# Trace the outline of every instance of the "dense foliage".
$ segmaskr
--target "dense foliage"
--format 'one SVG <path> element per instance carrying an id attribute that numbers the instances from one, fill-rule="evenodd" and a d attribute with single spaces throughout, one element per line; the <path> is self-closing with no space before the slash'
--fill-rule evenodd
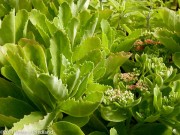
<path id="1" fill-rule="evenodd" d="M 0 133 L 10 135 L 27 134 L 36 135 L 40 134 L 59 135 L 142 135 L 180 135 L 180 15 L 178 9 L 179 6 L 178 1 L 144 0 L 33 0 L 25 0 L 22 2 L 14 0 L 0 0 L 0 111 Z"/>

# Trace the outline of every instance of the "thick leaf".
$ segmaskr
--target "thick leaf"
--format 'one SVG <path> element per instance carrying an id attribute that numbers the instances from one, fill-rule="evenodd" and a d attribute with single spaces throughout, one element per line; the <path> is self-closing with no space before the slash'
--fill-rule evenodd
<path id="1" fill-rule="evenodd" d="M 158 115 L 151 115 L 147 117 L 144 121 L 145 122 L 150 122 L 150 123 L 154 122 L 158 120 L 160 116 L 160 114 L 156 114 Z"/>
<path id="2" fill-rule="evenodd" d="M 85 92 L 87 88 L 87 85 L 91 78 L 90 77 L 91 74 L 94 66 L 92 62 L 86 62 L 82 64 L 80 68 L 80 76 L 79 81 L 81 82 L 78 88 L 77 87 L 77 91 L 74 96 L 76 99 L 80 98 Z"/>
<path id="3" fill-rule="evenodd" d="M 48 90 L 44 85 L 42 82 L 38 81 L 37 76 L 38 76 L 37 72 L 35 68 L 31 63 L 32 62 L 26 62 L 19 56 L 10 51 L 8 53 L 8 60 L 14 69 L 21 80 L 21 82 L 26 89 L 24 90 L 28 90 L 31 94 L 37 98 L 38 98 L 48 105 L 48 106 L 52 107 L 52 104 Z"/>
<path id="4" fill-rule="evenodd" d="M 103 9 L 105 10 L 101 10 L 97 11 L 99 12 L 99 18 L 98 22 L 100 23 L 103 19 L 106 20 L 112 15 L 113 11 L 110 9 Z"/>
<path id="5" fill-rule="evenodd" d="M 31 61 L 42 70 L 45 72 L 48 72 L 48 70 L 47 66 L 45 53 L 43 49 L 36 41 L 27 39 L 21 39 L 18 44 L 19 46 L 20 44 L 23 48 L 24 53 L 25 51 L 25 56 L 28 61 Z"/>
<path id="6" fill-rule="evenodd" d="M 57 29 L 46 17 L 46 16 L 37 10 L 35 9 L 33 9 L 30 13 L 30 14 L 29 18 L 31 22 L 34 26 L 39 32 L 45 43 L 46 47 L 49 47 L 50 41 L 49 43 L 50 38 L 57 30 Z"/>
<path id="7" fill-rule="evenodd" d="M 19 11 L 21 9 L 26 9 L 27 11 L 31 11 L 32 8 L 31 1 L 27 0 L 22 1 L 24 2 L 15 1 L 18 3 L 15 5 L 19 5 L 18 6 Z"/>
<path id="8" fill-rule="evenodd" d="M 80 128 L 76 125 L 72 123 L 64 121 L 60 121 L 60 122 L 55 123 L 48 128 L 49 131 L 54 133 L 52 134 L 54 135 L 85 135 Z"/>
<path id="9" fill-rule="evenodd" d="M 119 43 L 115 44 L 112 45 L 111 51 L 114 52 L 118 52 L 123 51 L 127 52 L 130 51 L 133 46 L 133 45 L 136 40 L 135 38 L 129 38 Z"/>
<path id="10" fill-rule="evenodd" d="M 61 103 L 59 103 L 59 107 L 61 111 L 65 113 L 71 115 L 69 116 L 79 117 L 83 117 L 88 116 L 94 112 L 98 107 L 102 100 L 103 94 L 98 92 L 94 92 L 94 93 L 89 94 L 82 100 L 77 100 L 77 101 L 73 99 L 69 99 L 65 101 L 64 101 Z"/>
<path id="11" fill-rule="evenodd" d="M 84 63 L 85 61 L 89 61 L 93 62 L 95 66 L 102 60 L 102 55 L 103 55 L 101 50 L 99 49 L 95 49 L 97 50 L 93 50 L 86 54 L 83 58 L 78 61 L 78 63 Z"/>
<path id="12" fill-rule="evenodd" d="M 88 21 L 92 16 L 87 10 L 82 11 L 79 15 L 80 15 L 80 22 L 82 26 L 85 26 Z"/>
<path id="13" fill-rule="evenodd" d="M 118 52 L 122 51 L 129 52 L 132 48 L 134 44 L 135 41 L 139 38 L 140 38 L 140 37 L 142 34 L 142 30 L 140 29 L 135 29 L 137 30 L 131 31 L 133 32 L 122 40 L 122 38 L 120 38 L 118 42 L 118 39 L 117 42 L 116 42 L 112 45 L 111 50 L 113 52 Z"/>
<path id="14" fill-rule="evenodd" d="M 5 66 L 1 68 L 1 74 L 8 79 L 17 85 L 20 86 L 21 84 L 20 80 L 14 69 L 10 66 Z"/>
<path id="15" fill-rule="evenodd" d="M 180 52 L 175 52 L 177 53 L 173 54 L 173 58 L 172 56 L 174 64 L 180 69 Z"/>
<path id="16" fill-rule="evenodd" d="M 9 11 L 7 10 L 11 10 L 7 8 L 7 5 L 3 4 L 0 3 L 0 17 L 2 17 L 6 15 L 6 13 L 7 15 Z"/>
<path id="17" fill-rule="evenodd" d="M 67 81 L 67 86 L 69 91 L 69 95 L 73 96 L 77 91 L 80 84 L 81 84 L 81 80 L 79 80 L 80 76 L 80 71 L 78 68 L 77 70 L 68 76 Z"/>
<path id="18" fill-rule="evenodd" d="M 26 37 L 27 32 L 26 29 L 28 21 L 28 16 L 29 18 L 28 13 L 26 10 L 19 10 L 17 14 L 16 12 L 15 23 L 15 38 L 16 44 L 18 42 L 20 38 L 25 37 Z"/>
<path id="19" fill-rule="evenodd" d="M 71 47 L 73 48 L 74 47 L 74 43 L 76 36 L 78 30 L 79 20 L 75 18 L 72 18 L 72 19 L 68 25 L 67 30 L 68 35 L 72 45 Z"/>
<path id="20" fill-rule="evenodd" d="M 96 91 L 103 92 L 103 94 L 106 90 L 111 89 L 111 86 L 108 86 L 97 83 L 91 83 L 89 84 L 88 84 L 87 88 L 87 92 L 92 92 Z"/>
<path id="21" fill-rule="evenodd" d="M 20 120 L 11 116 L 8 116 L 0 114 L 0 118 L 1 122 L 0 120 L 0 126 L 3 127 L 5 126 L 8 127 L 8 128 L 13 126 L 13 122 L 14 123 L 18 121 Z"/>
<path id="22" fill-rule="evenodd" d="M 22 118 L 25 114 L 29 114 L 30 112 L 34 110 L 30 105 L 25 102 L 11 97 L 6 97 L 8 98 L 0 98 L 0 114 L 6 115 L 7 116 L 11 116 L 17 118 Z"/>
<path id="23" fill-rule="evenodd" d="M 0 45 L 2 45 L 6 43 L 15 43 L 15 10 L 12 10 L 9 14 L 5 16 L 1 25 L 0 30 Z"/>
<path id="24" fill-rule="evenodd" d="M 108 78 L 108 76 L 113 75 L 114 72 L 118 69 L 119 69 L 119 68 L 122 64 L 128 60 L 131 55 L 130 53 L 120 52 L 118 53 L 111 53 L 109 57 L 107 58 L 106 63 L 106 73 L 103 78 Z"/>
<path id="25" fill-rule="evenodd" d="M 180 99 L 180 80 L 173 82 L 173 87 L 172 85 L 173 91 L 173 92 L 177 92 L 177 93 L 176 99 L 177 98 L 176 100 Z M 173 100 L 173 99 L 172 98 L 172 100 Z"/>
<path id="26" fill-rule="evenodd" d="M 85 39 L 89 37 L 93 37 L 97 24 L 98 20 L 98 13 L 94 13 L 96 14 L 93 14 L 91 18 L 89 19 L 84 28 L 83 40 L 84 39 Z"/>
<path id="27" fill-rule="evenodd" d="M 102 53 L 102 58 L 100 62 L 99 60 L 99 62 L 94 69 L 93 73 L 94 79 L 94 81 L 98 81 L 99 80 L 105 75 L 106 71 L 106 62 L 105 55 L 104 57 Z"/>
<path id="28" fill-rule="evenodd" d="M 80 0 L 77 2 L 77 6 L 76 13 L 80 12 L 87 9 L 89 5 L 90 1 L 91 0 Z"/>
<path id="29" fill-rule="evenodd" d="M 24 125 L 28 125 L 28 124 L 36 122 L 42 119 L 43 119 L 43 115 L 39 112 L 32 112 L 31 114 L 27 115 L 24 116 L 21 120 L 16 123 L 13 124 L 13 126 L 9 131 L 7 135 L 13 135 L 13 132 L 20 130 L 24 128 Z"/>
<path id="30" fill-rule="evenodd" d="M 13 83 L 6 80 L 2 78 L 0 78 L 0 97 L 6 97 L 10 96 L 18 99 L 23 99 L 22 91 L 23 90 L 19 88 L 13 84 Z"/>
<path id="31" fill-rule="evenodd" d="M 72 17 L 71 9 L 68 3 L 65 2 L 62 4 L 61 5 L 59 8 L 58 21 L 56 24 L 58 27 L 59 28 L 61 29 L 65 29 L 66 27 L 69 23 Z M 58 26 L 57 24 L 58 22 Z"/>
<path id="32" fill-rule="evenodd" d="M 24 92 L 27 96 L 36 106 L 36 108 L 37 106 L 39 110 L 43 112 L 47 112 L 52 111 L 52 106 L 48 106 L 50 105 L 48 104 L 44 101 L 42 101 L 44 100 L 38 97 L 40 96 L 36 94 L 38 93 L 34 93 L 22 80 L 21 82 L 22 88 Z"/>
<path id="33" fill-rule="evenodd" d="M 118 135 L 118 134 L 115 128 L 111 128 L 110 131 L 110 135 Z"/>
<path id="34" fill-rule="evenodd" d="M 84 117 L 78 117 L 68 116 L 64 118 L 63 117 L 63 121 L 65 121 L 75 124 L 80 127 L 82 127 L 86 124 L 88 123 L 89 119 L 89 117 L 88 116 Z"/>
<path id="35" fill-rule="evenodd" d="M 170 37 L 159 37 L 158 39 L 165 47 L 173 52 L 180 52 L 180 46 L 175 40 Z"/>
<path id="36" fill-rule="evenodd" d="M 53 74 L 58 77 L 59 77 L 60 73 L 60 65 L 61 67 L 60 63 L 61 65 L 60 60 L 60 55 L 62 54 L 69 60 L 71 60 L 71 56 L 72 54 L 70 44 L 70 42 L 66 35 L 61 31 L 57 31 L 55 35 L 54 35 L 50 41 L 50 50 L 52 59 L 53 69 Z"/>
<path id="37" fill-rule="evenodd" d="M 44 1 L 34 0 L 31 1 L 35 9 L 36 9 L 40 11 L 44 14 L 50 19 L 52 19 L 52 16 L 49 11 L 47 5 L 45 5 Z"/>
<path id="38" fill-rule="evenodd" d="M 50 92 L 56 99 L 57 100 L 61 101 L 62 100 L 66 98 L 68 94 L 68 90 L 66 86 L 62 83 L 62 80 L 57 78 L 57 77 L 44 74 L 42 74 L 37 78 L 44 83 Z"/>
<path id="39" fill-rule="evenodd" d="M 18 135 L 20 133 L 27 133 L 31 135 L 39 135 L 41 132 L 46 133 L 45 129 L 50 125 L 51 125 L 53 120 L 54 120 L 55 116 L 55 114 L 53 111 L 52 113 L 48 113 L 45 117 L 44 115 L 44 118 L 37 121 L 36 122 L 32 121 L 32 123 L 29 123 L 30 121 L 26 124 L 23 125 L 23 128 L 19 129 L 21 130 L 16 130 L 14 133 L 14 135 Z"/>
<path id="40" fill-rule="evenodd" d="M 73 64 L 71 63 L 70 62 L 62 53 L 60 56 L 60 63 L 59 61 L 60 65 L 60 78 L 62 79 L 63 83 L 67 83 L 67 81 L 68 75 L 72 74 L 70 73 L 77 70 L 74 70 Z"/>
<path id="41" fill-rule="evenodd" d="M 162 106 L 162 94 L 158 86 L 156 85 L 154 89 L 154 99 L 153 104 L 154 106 L 157 111 L 161 111 L 160 110 Z"/>
<path id="42" fill-rule="evenodd" d="M 96 37 L 92 37 L 88 38 L 82 42 L 82 44 L 75 48 L 75 51 L 73 53 L 73 61 L 77 61 L 81 59 L 87 55 L 85 54 L 87 54 L 93 50 L 100 49 L 101 47 L 100 39 Z"/>
<path id="43" fill-rule="evenodd" d="M 23 10 L 20 10 L 15 16 L 15 10 L 12 10 L 9 14 L 5 16 L 1 25 L 0 30 L 0 45 L 2 45 L 6 43 L 14 43 L 16 42 L 21 38 L 25 36 L 26 36 L 26 27 L 28 19 L 28 15 L 27 11 Z"/>
<path id="44" fill-rule="evenodd" d="M 119 108 L 118 108 L 114 110 L 110 107 L 105 107 L 101 106 L 100 110 L 101 108 L 101 114 L 104 119 L 108 121 L 116 122 L 120 122 L 125 121 L 128 117 L 128 115 L 127 110 Z"/>
<path id="45" fill-rule="evenodd" d="M 178 14 L 177 15 L 175 11 L 174 13 L 174 11 L 167 8 L 161 8 L 159 11 L 160 14 L 163 20 L 165 26 L 168 26 L 166 27 L 172 31 L 175 31 L 180 34 L 180 26 L 179 28 L 180 22 L 180 18 Z"/>
<path id="46" fill-rule="evenodd" d="M 101 22 L 102 36 L 102 43 L 104 47 L 105 48 L 106 48 L 110 49 L 112 44 L 114 41 L 114 32 L 112 28 L 111 29 L 110 25 L 108 21 L 103 19 Z"/>

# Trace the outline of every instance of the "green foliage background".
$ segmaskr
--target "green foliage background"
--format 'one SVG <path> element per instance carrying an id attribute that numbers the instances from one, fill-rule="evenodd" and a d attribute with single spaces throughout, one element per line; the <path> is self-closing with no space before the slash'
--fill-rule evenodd
<path id="1" fill-rule="evenodd" d="M 91 135 L 142 135 L 146 134 L 161 135 L 180 135 L 180 129 L 180 23 L 179 6 L 178 1 L 144 0 L 50 0 L 25 0 L 22 2 L 19 0 L 0 0 L 0 71 L 1 75 L 0 82 L 0 125 L 1 131 L 5 134 L 12 135 L 20 133 L 27 133 L 36 135 L 40 133 L 58 135 L 82 135 L 86 134 Z"/>

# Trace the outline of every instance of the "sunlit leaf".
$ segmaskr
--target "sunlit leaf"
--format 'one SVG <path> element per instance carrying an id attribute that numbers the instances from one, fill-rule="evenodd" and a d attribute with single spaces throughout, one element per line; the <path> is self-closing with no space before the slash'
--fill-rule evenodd
<path id="1" fill-rule="evenodd" d="M 173 58 L 172 56 L 174 64 L 180 69 L 180 52 L 175 52 L 177 53 L 173 54 Z"/>
<path id="2" fill-rule="evenodd" d="M 97 108 L 101 102 L 102 101 L 102 97 L 103 97 L 102 93 L 97 92 L 93 92 L 95 93 L 89 94 L 82 100 L 77 100 L 77 101 L 73 99 L 69 99 L 65 101 L 64 101 L 61 103 L 59 105 L 60 110 L 65 113 L 71 115 L 69 116 L 80 117 L 84 117 L 89 115 L 93 113 Z"/>
<path id="3" fill-rule="evenodd" d="M 32 111 L 34 111 L 33 107 L 32 107 L 27 103 L 21 100 L 15 98 L 9 97 L 5 97 L 7 98 L 0 98 L 0 114 L 6 115 L 7 116 L 11 116 L 17 118 L 22 118 L 26 113 L 26 115 L 30 113 Z"/>
<path id="4" fill-rule="evenodd" d="M 76 61 L 81 59 L 85 56 L 87 56 L 85 55 L 93 50 L 100 49 L 101 47 L 100 39 L 96 37 L 90 37 L 92 38 L 88 38 L 81 43 L 83 44 L 81 44 L 75 48 L 75 51 L 73 53 L 73 61 Z"/>
<path id="5" fill-rule="evenodd" d="M 55 135 L 72 135 L 70 134 L 74 135 L 72 134 L 81 135 L 85 135 L 80 128 L 76 125 L 72 123 L 65 121 L 61 121 L 56 123 L 55 123 L 49 127 L 49 131 L 54 133 L 52 134 Z"/>

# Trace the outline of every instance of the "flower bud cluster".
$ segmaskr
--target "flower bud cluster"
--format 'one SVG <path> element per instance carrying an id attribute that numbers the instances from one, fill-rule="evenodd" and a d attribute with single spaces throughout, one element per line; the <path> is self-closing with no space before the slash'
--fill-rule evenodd
<path id="1" fill-rule="evenodd" d="M 136 84 L 134 85 L 130 85 L 127 87 L 131 90 L 137 89 L 141 91 L 148 91 L 149 89 L 148 85 L 142 80 L 138 80 Z"/>
<path id="2" fill-rule="evenodd" d="M 131 92 L 127 90 L 126 91 L 122 91 L 119 89 L 110 89 L 106 91 L 105 94 L 105 98 L 104 103 L 108 105 L 114 102 L 118 103 L 125 106 L 132 103 L 133 101 L 134 103 L 134 94 Z"/>
<path id="3" fill-rule="evenodd" d="M 146 39 L 143 41 L 139 39 L 135 41 L 134 46 L 136 51 L 140 51 L 144 50 L 146 44 L 147 45 L 157 45 L 162 44 L 158 41 L 155 41 L 151 39 Z"/>
<path id="4" fill-rule="evenodd" d="M 119 76 L 119 81 L 122 81 L 125 86 L 127 90 L 132 90 L 139 89 L 141 91 L 146 91 L 148 90 L 148 86 L 143 80 L 139 80 L 139 70 L 138 72 L 135 68 L 134 71 L 135 72 L 121 73 Z"/>
<path id="5" fill-rule="evenodd" d="M 179 102 L 179 93 L 177 92 L 173 92 L 175 91 L 171 92 L 168 96 L 164 96 L 163 99 L 163 103 L 166 105 L 170 106 L 174 106 L 175 104 L 179 104 L 180 100 Z"/>
<path id="6" fill-rule="evenodd" d="M 125 82 L 127 84 L 135 84 L 133 83 L 137 82 L 139 74 L 135 72 L 129 72 L 127 73 L 121 73 L 119 77 L 119 80 Z"/>

